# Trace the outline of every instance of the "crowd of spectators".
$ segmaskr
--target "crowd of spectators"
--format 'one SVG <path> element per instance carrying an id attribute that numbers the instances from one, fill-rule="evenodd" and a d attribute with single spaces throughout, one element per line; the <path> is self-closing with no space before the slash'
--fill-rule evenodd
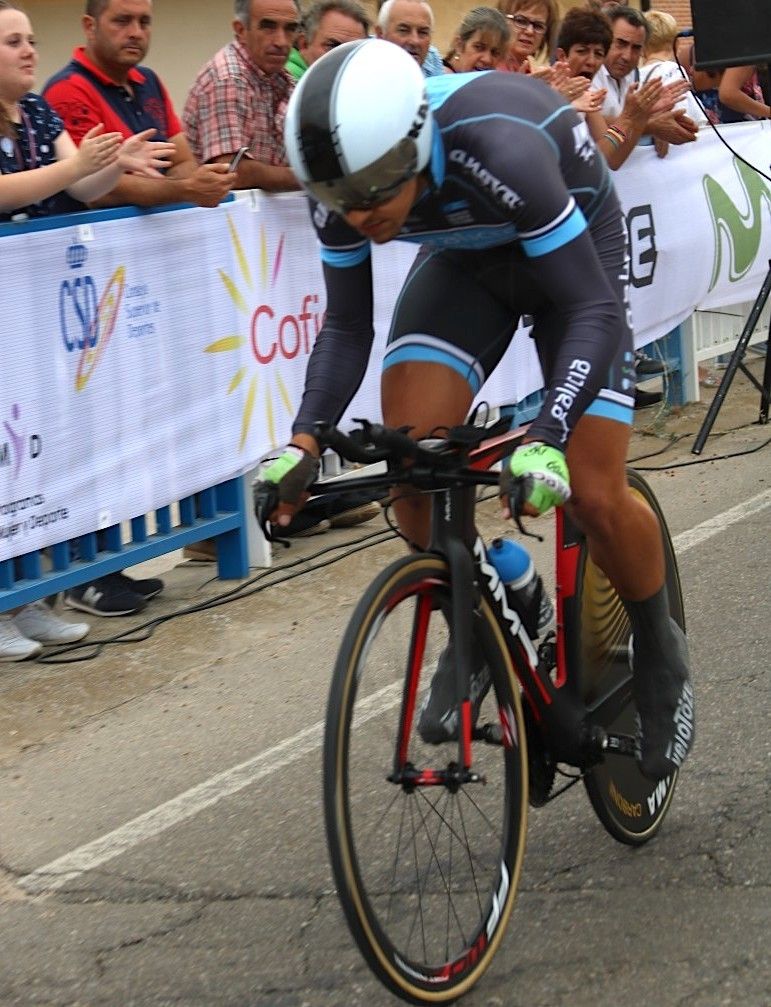
<path id="1" fill-rule="evenodd" d="M 679 24 L 668 14 L 656 10 L 646 14 L 617 2 L 578 2 L 561 21 L 556 0 L 498 0 L 496 5 L 471 7 L 459 24 L 444 59 L 433 42 L 434 14 L 427 0 L 381 0 L 374 25 L 357 0 L 317 0 L 302 11 L 295 0 L 235 0 L 232 40 L 213 55 L 194 77 L 180 118 L 159 75 L 143 64 L 151 42 L 153 0 L 87 0 L 82 22 L 83 42 L 74 49 L 71 61 L 46 83 L 40 96 L 32 91 L 37 58 L 29 18 L 9 0 L 0 1 L 0 219 L 41 216 L 86 208 L 126 205 L 149 207 L 182 202 L 216 207 L 232 189 L 299 190 L 287 161 L 283 133 L 285 112 L 292 89 L 310 65 L 336 46 L 373 33 L 409 51 L 426 76 L 491 69 L 537 75 L 575 106 L 610 167 L 617 170 L 638 143 L 650 142 L 663 157 L 671 144 L 692 144 L 705 124 L 771 116 L 760 67 L 738 67 L 710 73 L 695 70 L 695 42 L 677 46 Z M 66 623 L 45 602 L 0 616 L 0 660 L 18 660 L 38 654 L 42 644 L 67 642 L 84 637 L 89 625 Z M 64 604 L 99 616 L 137 613 L 164 588 L 158 579 L 136 580 L 121 572 L 69 591 Z M 213 545 L 199 549 L 198 558 L 215 559 Z M 245 153 L 233 171 L 230 166 L 239 150 Z M 642 354 L 640 365 L 650 373 L 650 360 Z"/>

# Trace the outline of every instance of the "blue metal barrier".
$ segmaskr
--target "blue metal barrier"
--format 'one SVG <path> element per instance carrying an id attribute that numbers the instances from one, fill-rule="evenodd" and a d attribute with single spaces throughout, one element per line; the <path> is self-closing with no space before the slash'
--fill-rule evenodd
<path id="1" fill-rule="evenodd" d="M 130 540 L 125 542 L 121 526 L 117 525 L 55 544 L 48 549 L 35 551 L 0 562 L 0 612 L 18 607 L 178 549 L 197 541 L 212 538 L 216 541 L 218 576 L 223 579 L 238 579 L 246 577 L 249 569 L 244 482 L 239 476 L 179 501 L 179 523 L 174 523 L 170 504 L 154 512 L 156 531 L 149 533 L 146 515 L 135 517 L 130 522 Z"/>
<path id="2" fill-rule="evenodd" d="M 512 429 L 534 420 L 539 413 L 545 397 L 543 388 L 533 392 L 518 402 L 498 407 L 501 418 L 508 418 Z"/>
<path id="3" fill-rule="evenodd" d="M 656 356 L 661 358 L 667 369 L 664 385 L 665 399 L 669 406 L 682 406 L 686 400 L 683 363 L 683 348 L 682 343 L 683 335 L 680 325 L 666 335 L 652 344 L 657 348 Z"/>

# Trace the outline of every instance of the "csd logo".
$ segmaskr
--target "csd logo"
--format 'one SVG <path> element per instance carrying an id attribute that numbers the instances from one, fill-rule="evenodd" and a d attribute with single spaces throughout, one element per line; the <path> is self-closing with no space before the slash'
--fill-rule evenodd
<path id="1" fill-rule="evenodd" d="M 103 294 L 99 296 L 95 280 L 91 275 L 81 274 L 67 277 L 60 285 L 59 302 L 60 333 L 68 353 L 80 352 L 75 381 L 76 390 L 81 391 L 85 386 L 109 343 L 117 318 L 125 286 L 125 266 L 119 266 L 108 281 Z M 84 266 L 89 253 L 84 245 L 74 243 L 67 249 L 67 262 L 71 269 L 78 270 Z"/>

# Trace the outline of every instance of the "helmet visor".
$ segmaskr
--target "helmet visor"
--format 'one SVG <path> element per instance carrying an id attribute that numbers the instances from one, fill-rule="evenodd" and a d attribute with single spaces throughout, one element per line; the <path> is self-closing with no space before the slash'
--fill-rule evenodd
<path id="1" fill-rule="evenodd" d="M 343 177 L 325 180 L 308 180 L 302 184 L 318 201 L 343 216 L 351 211 L 368 209 L 393 197 L 405 182 L 415 175 L 418 161 L 418 147 L 411 138 L 404 138 L 378 159 L 364 168 Z"/>

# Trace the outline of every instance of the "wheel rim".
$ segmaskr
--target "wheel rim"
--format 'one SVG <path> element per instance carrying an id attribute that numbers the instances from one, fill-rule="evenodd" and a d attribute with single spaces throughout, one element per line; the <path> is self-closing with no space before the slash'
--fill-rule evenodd
<path id="1" fill-rule="evenodd" d="M 522 844 L 519 830 L 526 805 L 520 748 L 474 744 L 474 767 L 486 777 L 486 783 L 408 788 L 386 780 L 392 771 L 409 641 L 417 621 L 416 610 L 437 594 L 437 583 L 426 578 L 417 581 L 387 600 L 375 617 L 361 628 L 345 717 L 338 726 L 341 775 L 336 784 L 334 836 L 339 853 L 335 870 L 353 930 L 371 963 L 394 988 L 430 1002 L 459 995 L 478 978 L 483 963 L 497 943 L 510 910 L 521 863 Z M 406 750 L 408 761 L 418 770 L 443 770 L 457 760 L 457 744 L 427 745 L 416 734 L 417 708 Z M 441 608 L 433 607 L 422 647 L 418 704 L 429 683 L 439 656 L 449 639 Z M 479 722 L 500 720 L 495 686 L 483 701 Z M 509 712 L 510 721 L 521 723 L 519 710 Z"/>

